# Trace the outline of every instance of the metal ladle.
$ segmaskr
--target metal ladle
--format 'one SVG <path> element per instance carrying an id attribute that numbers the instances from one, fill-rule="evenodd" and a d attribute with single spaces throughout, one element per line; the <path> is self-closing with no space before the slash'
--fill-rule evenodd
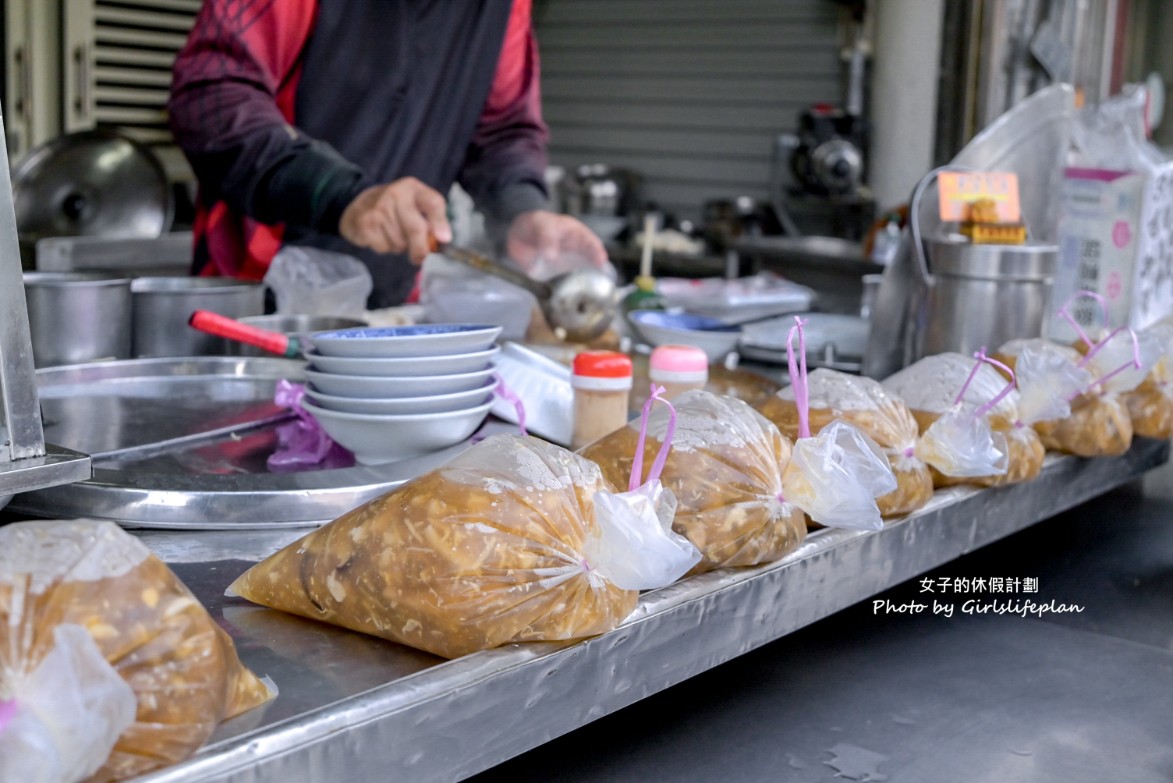
<path id="1" fill-rule="evenodd" d="M 581 269 L 562 274 L 544 282 L 535 280 L 520 272 L 504 267 L 486 256 L 464 248 L 432 241 L 433 251 L 520 287 L 534 295 L 550 325 L 561 338 L 573 342 L 587 342 L 602 335 L 612 323 L 616 306 L 616 288 L 614 282 L 602 272 L 592 269 Z"/>

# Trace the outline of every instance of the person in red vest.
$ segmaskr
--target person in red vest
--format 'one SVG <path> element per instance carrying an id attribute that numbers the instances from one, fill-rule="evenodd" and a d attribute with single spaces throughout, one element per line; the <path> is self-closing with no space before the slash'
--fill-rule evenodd
<path id="1" fill-rule="evenodd" d="M 541 117 L 538 56 L 532 29 L 531 0 L 206 0 L 175 63 L 169 107 L 171 128 L 199 180 L 193 272 L 260 280 L 282 244 L 305 245 L 355 255 L 370 268 L 375 286 L 368 305 L 376 309 L 408 300 L 431 233 L 442 243 L 451 239 L 443 193 L 459 181 L 503 238 L 505 251 L 525 269 L 541 258 L 605 267 L 607 255 L 599 239 L 575 218 L 548 211 L 544 176 L 548 130 Z"/>

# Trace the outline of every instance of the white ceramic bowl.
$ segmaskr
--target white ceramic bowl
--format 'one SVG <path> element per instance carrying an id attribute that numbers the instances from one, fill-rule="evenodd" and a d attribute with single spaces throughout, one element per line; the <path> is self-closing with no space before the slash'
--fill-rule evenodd
<path id="1" fill-rule="evenodd" d="M 324 356 L 314 351 L 306 351 L 305 355 L 313 369 L 326 373 L 376 377 L 410 377 L 447 375 L 478 371 L 489 367 L 500 349 L 496 345 L 488 349 L 470 353 L 441 356 L 374 358 Z"/>
<path id="2" fill-rule="evenodd" d="M 361 398 L 330 395 L 311 388 L 306 388 L 306 396 L 316 405 L 324 409 L 342 412 L 381 415 L 404 415 L 448 412 L 477 406 L 490 401 L 496 382 L 491 380 L 486 386 L 466 391 L 416 397 L 388 398 Z"/>
<path id="3" fill-rule="evenodd" d="M 436 376 L 389 377 L 361 376 L 327 373 L 307 369 L 304 374 L 314 390 L 331 395 L 355 398 L 399 398 L 446 394 L 478 389 L 484 386 L 495 370 L 490 367 L 473 372 Z"/>
<path id="4" fill-rule="evenodd" d="M 487 402 L 475 407 L 448 412 L 412 415 L 382 415 L 360 414 L 326 410 L 303 400 L 303 407 L 314 416 L 325 432 L 338 443 L 352 452 L 359 463 L 369 465 L 381 464 L 415 457 L 454 445 L 470 437 L 486 418 L 493 403 Z"/>
<path id="5" fill-rule="evenodd" d="M 502 331 L 502 327 L 482 324 L 421 324 L 417 325 L 381 327 L 360 327 L 348 329 L 315 332 L 307 338 L 318 354 L 324 356 L 382 358 L 431 357 L 473 353 L 487 349 Z"/>
<path id="6" fill-rule="evenodd" d="M 718 319 L 705 316 L 654 310 L 634 310 L 629 315 L 629 319 L 644 339 L 654 346 L 677 344 L 693 346 L 703 350 L 710 362 L 718 362 L 735 349 L 741 334 L 741 327 L 726 325 Z"/>

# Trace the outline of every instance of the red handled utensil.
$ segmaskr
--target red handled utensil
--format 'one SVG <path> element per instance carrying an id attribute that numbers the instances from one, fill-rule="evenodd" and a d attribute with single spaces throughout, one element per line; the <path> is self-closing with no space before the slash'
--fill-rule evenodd
<path id="1" fill-rule="evenodd" d="M 189 326 L 203 332 L 255 346 L 263 350 L 289 358 L 300 358 L 303 349 L 297 337 L 252 326 L 214 312 L 203 310 L 195 310 L 189 319 Z"/>

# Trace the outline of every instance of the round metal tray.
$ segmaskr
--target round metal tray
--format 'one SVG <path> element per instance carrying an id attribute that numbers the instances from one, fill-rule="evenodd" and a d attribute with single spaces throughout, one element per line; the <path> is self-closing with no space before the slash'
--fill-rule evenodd
<path id="1" fill-rule="evenodd" d="M 276 428 L 292 416 L 272 402 L 278 379 L 302 380 L 304 362 L 272 358 L 199 357 L 174 359 L 145 359 L 56 367 L 36 373 L 47 440 L 93 456 L 94 474 L 91 480 L 16 495 L 8 511 L 51 517 L 90 517 L 115 520 L 129 527 L 220 529 L 299 527 L 323 523 L 445 462 L 468 447 L 466 443 L 410 460 L 382 465 L 283 473 L 269 472 L 264 463 L 276 446 Z"/>

